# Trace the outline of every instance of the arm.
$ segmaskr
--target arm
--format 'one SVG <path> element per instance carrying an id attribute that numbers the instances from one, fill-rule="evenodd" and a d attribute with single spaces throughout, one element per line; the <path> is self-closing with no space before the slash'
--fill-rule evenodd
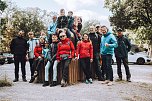
<path id="1" fill-rule="evenodd" d="M 129 38 L 126 38 L 127 48 L 128 53 L 131 49 L 131 44 L 129 40 L 127 39 Z"/>
<path id="2" fill-rule="evenodd" d="M 118 45 L 117 41 L 114 35 L 111 35 L 111 43 L 113 44 L 109 44 L 109 47 L 114 48 L 116 48 Z"/>
<path id="3" fill-rule="evenodd" d="M 75 50 L 74 46 L 72 41 L 70 41 L 71 53 L 71 57 L 74 58 Z"/>
<path id="4" fill-rule="evenodd" d="M 56 58 L 59 62 L 60 58 L 59 51 L 60 48 L 59 43 L 57 47 L 59 47 L 57 49 Z"/>
<path id="5" fill-rule="evenodd" d="M 39 54 L 37 52 L 37 47 L 34 48 L 34 53 L 35 57 L 39 57 Z"/>
<path id="6" fill-rule="evenodd" d="M 77 47 L 76 54 L 76 56 L 77 58 L 80 52 L 80 46 L 81 42 L 78 42 Z"/>
<path id="7" fill-rule="evenodd" d="M 90 47 L 90 59 L 93 59 L 93 47 L 91 42 Z"/>
<path id="8" fill-rule="evenodd" d="M 11 42 L 10 46 L 10 50 L 13 55 L 14 53 L 14 38 Z"/>

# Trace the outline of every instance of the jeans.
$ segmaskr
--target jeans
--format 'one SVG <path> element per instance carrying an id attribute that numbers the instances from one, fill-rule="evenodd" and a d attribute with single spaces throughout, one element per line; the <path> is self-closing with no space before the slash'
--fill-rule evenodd
<path id="1" fill-rule="evenodd" d="M 122 61 L 125 68 L 126 74 L 126 78 L 130 78 L 131 76 L 128 64 L 128 59 L 126 58 L 116 57 L 117 65 L 117 73 L 120 78 L 122 78 L 121 64 L 121 60 Z"/>
<path id="2" fill-rule="evenodd" d="M 95 55 L 94 53 L 93 63 L 95 67 L 95 71 L 98 78 L 99 79 L 103 78 L 102 77 L 102 73 L 101 70 L 100 66 L 101 68 L 99 60 L 99 54 L 97 52 Z"/>
<path id="3" fill-rule="evenodd" d="M 102 75 L 104 78 L 106 74 L 106 80 L 107 80 L 113 81 L 113 75 L 112 62 L 112 55 L 108 54 L 106 55 L 102 55 Z"/>
<path id="4" fill-rule="evenodd" d="M 62 79 L 66 81 L 68 80 L 69 72 L 69 65 L 71 61 L 71 59 L 67 59 L 65 60 L 61 60 L 62 72 Z"/>
<path id="5" fill-rule="evenodd" d="M 45 67 L 45 81 L 49 81 L 49 77 L 48 79 L 49 75 L 49 70 L 51 66 L 51 62 L 49 61 L 48 61 Z M 53 81 L 57 81 L 57 67 L 58 63 L 56 59 L 53 64 Z"/>
<path id="6" fill-rule="evenodd" d="M 90 58 L 80 58 L 80 66 L 82 67 L 83 71 L 86 76 L 86 78 L 87 80 L 93 77 L 90 76 L 92 76 L 90 62 Z"/>
<path id="7" fill-rule="evenodd" d="M 29 59 L 30 66 L 31 76 L 32 78 L 34 75 L 34 74 L 35 68 L 34 70 L 33 65 L 34 59 Z"/>
<path id="8" fill-rule="evenodd" d="M 22 78 L 25 79 L 26 77 L 26 72 L 25 68 L 26 62 L 26 55 L 14 55 L 14 59 L 15 71 L 15 78 L 18 79 L 19 77 L 19 63 L 21 63 L 21 64 Z"/>

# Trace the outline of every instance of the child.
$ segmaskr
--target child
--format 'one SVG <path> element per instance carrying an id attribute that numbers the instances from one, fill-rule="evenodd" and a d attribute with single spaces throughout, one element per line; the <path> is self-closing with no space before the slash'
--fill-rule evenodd
<path id="1" fill-rule="evenodd" d="M 58 42 L 58 38 L 56 34 L 53 34 L 52 37 L 52 42 L 50 46 L 50 51 L 49 49 L 50 53 L 51 54 L 47 54 L 51 56 L 51 57 L 47 63 L 45 67 L 45 81 L 43 85 L 42 86 L 44 87 L 49 85 L 49 70 L 51 65 L 53 64 L 53 81 L 50 86 L 50 87 L 58 85 L 57 84 L 57 65 L 58 63 L 56 59 L 57 46 Z"/>
<path id="2" fill-rule="evenodd" d="M 77 46 L 77 51 L 76 52 L 77 58 L 79 54 L 80 62 L 80 66 L 82 67 L 83 71 L 86 76 L 86 84 L 91 83 L 92 85 L 91 70 L 90 62 L 93 62 L 93 47 L 91 41 L 90 41 L 88 36 L 85 32 L 85 34 L 83 34 L 83 38 L 82 41 L 79 42 Z"/>

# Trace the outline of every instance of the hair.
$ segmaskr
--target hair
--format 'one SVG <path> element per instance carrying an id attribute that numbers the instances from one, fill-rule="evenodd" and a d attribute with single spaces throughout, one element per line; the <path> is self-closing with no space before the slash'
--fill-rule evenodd
<path id="1" fill-rule="evenodd" d="M 66 10 L 64 10 L 64 9 L 60 9 L 60 13 Z"/>
<path id="2" fill-rule="evenodd" d="M 89 34 L 88 33 L 84 33 L 82 36 L 82 40 L 84 40 L 83 36 L 84 38 L 84 35 L 86 35 L 88 36 L 88 41 L 91 41 L 89 37 Z"/>
<path id="3" fill-rule="evenodd" d="M 107 26 L 103 25 L 103 26 L 100 27 L 102 28 L 106 28 L 108 33 L 109 29 L 108 30 Z"/>
<path id="4" fill-rule="evenodd" d="M 96 25 L 96 29 L 99 29 L 100 28 L 99 24 L 97 27 Z"/>
<path id="5" fill-rule="evenodd" d="M 73 11 L 69 11 L 68 13 L 72 13 L 73 15 Z"/>
<path id="6" fill-rule="evenodd" d="M 54 33 L 53 32 L 52 36 L 57 36 L 58 38 L 58 35 Z"/>

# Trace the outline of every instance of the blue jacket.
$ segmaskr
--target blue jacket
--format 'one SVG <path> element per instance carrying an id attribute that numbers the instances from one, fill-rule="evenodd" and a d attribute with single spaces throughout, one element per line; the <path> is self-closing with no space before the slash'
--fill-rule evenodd
<path id="1" fill-rule="evenodd" d="M 57 22 L 52 22 L 48 28 L 48 34 L 52 34 L 56 32 Z"/>
<path id="2" fill-rule="evenodd" d="M 109 54 L 112 55 L 114 54 L 114 47 L 115 49 L 118 45 L 117 46 L 117 41 L 115 37 L 112 33 L 108 32 L 106 33 L 108 34 L 103 35 L 101 39 L 100 50 L 100 54 L 105 55 Z M 109 47 L 106 47 L 105 45 L 106 43 L 109 44 Z"/>

